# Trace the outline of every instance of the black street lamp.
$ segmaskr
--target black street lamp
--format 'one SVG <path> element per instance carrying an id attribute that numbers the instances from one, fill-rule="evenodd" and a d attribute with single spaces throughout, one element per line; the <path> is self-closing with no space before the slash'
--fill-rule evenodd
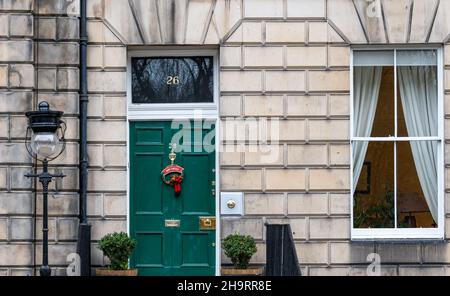
<path id="1" fill-rule="evenodd" d="M 43 171 L 38 174 L 27 174 L 26 177 L 33 178 L 38 178 L 43 188 L 43 250 L 42 264 L 40 271 L 40 276 L 51 276 L 51 270 L 48 264 L 48 186 L 53 178 L 61 178 L 66 177 L 62 174 L 50 174 L 48 171 L 48 162 L 57 158 L 65 150 L 65 143 L 64 136 L 66 128 L 66 124 L 61 119 L 63 112 L 50 110 L 48 103 L 44 101 L 39 104 L 39 111 L 31 111 L 26 113 L 28 120 L 28 124 L 25 145 L 30 156 L 43 163 Z M 29 143 L 29 137 L 31 137 L 31 141 Z"/>

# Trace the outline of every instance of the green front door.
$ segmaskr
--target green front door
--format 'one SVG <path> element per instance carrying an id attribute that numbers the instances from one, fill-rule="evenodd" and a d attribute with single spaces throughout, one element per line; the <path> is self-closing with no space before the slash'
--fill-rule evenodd
<path id="1" fill-rule="evenodd" d="M 170 163 L 169 156 L 169 145 L 174 139 L 174 134 L 180 135 L 180 129 L 172 129 L 170 121 L 155 122 L 130 122 L 130 235 L 137 240 L 137 246 L 131 260 L 131 265 L 139 270 L 139 275 L 215 275 L 215 229 L 204 230 L 200 225 L 200 218 L 205 217 L 210 218 L 215 216 L 215 152 L 202 145 L 202 139 L 212 137 L 214 125 L 211 129 L 197 128 L 202 136 L 194 136 L 194 132 L 182 137 L 183 151 L 178 153 L 175 163 L 185 168 L 184 173 L 184 179 L 181 185 L 181 192 L 180 196 L 175 196 L 173 187 L 163 183 L 160 172 Z"/>

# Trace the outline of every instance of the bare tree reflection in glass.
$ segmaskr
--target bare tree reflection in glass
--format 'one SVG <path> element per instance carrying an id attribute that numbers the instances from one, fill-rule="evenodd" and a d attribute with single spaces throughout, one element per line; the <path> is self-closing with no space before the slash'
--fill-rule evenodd
<path id="1" fill-rule="evenodd" d="M 149 58 L 132 58 L 132 102 L 136 104 L 153 103 L 185 103 L 208 102 L 213 102 L 213 83 L 214 79 L 213 64 L 213 57 L 153 57 Z"/>

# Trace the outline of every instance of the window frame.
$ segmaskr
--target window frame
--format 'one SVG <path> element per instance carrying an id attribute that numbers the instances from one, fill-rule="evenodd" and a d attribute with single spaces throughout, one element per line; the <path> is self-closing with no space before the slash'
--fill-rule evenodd
<path id="1" fill-rule="evenodd" d="M 441 46 L 399 46 L 395 47 L 377 46 L 368 47 L 352 47 L 350 54 L 350 196 L 351 240 L 393 240 L 404 239 L 427 240 L 431 239 L 436 240 L 440 240 L 444 239 L 445 216 L 444 207 L 444 198 L 445 194 L 444 185 L 444 158 L 445 145 L 444 134 L 444 78 L 443 51 Z M 369 141 L 383 141 L 396 142 L 417 140 L 438 141 L 438 210 L 439 214 L 436 228 L 354 228 L 354 219 L 353 176 L 353 142 L 362 140 Z M 405 51 L 408 50 L 436 50 L 437 58 L 438 113 L 438 135 L 435 137 L 399 137 L 395 135 L 391 137 L 358 137 L 354 136 L 353 98 L 354 96 L 354 65 L 353 60 L 355 51 L 381 51 L 383 50 L 389 50 L 394 52 L 394 87 L 395 121 L 394 125 L 397 130 L 398 115 L 397 108 L 398 97 L 397 92 L 398 88 L 397 75 L 397 50 Z M 396 156 L 397 152 L 395 148 L 394 153 L 394 167 L 395 195 L 397 195 L 397 160 Z M 394 206 L 395 216 L 397 220 L 397 196 L 395 196 Z"/>
<path id="2" fill-rule="evenodd" d="M 198 117 L 215 119 L 218 115 L 219 92 L 218 88 L 219 82 L 219 63 L 218 50 L 211 49 L 187 47 L 182 49 L 158 47 L 148 50 L 144 49 L 134 50 L 129 50 L 127 58 L 127 108 L 128 116 L 131 120 L 141 118 L 144 116 L 150 119 L 163 117 L 172 118 L 191 118 Z M 211 56 L 213 59 L 213 79 L 214 85 L 213 102 L 187 103 L 150 103 L 134 104 L 132 101 L 132 58 L 147 57 L 190 57 L 193 56 Z"/>

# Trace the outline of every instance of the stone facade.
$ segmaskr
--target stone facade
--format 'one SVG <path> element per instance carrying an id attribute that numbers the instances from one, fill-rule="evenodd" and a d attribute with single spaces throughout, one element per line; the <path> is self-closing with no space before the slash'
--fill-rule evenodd
<path id="1" fill-rule="evenodd" d="M 106 263 L 96 246 L 96 241 L 107 232 L 127 229 L 127 51 L 161 45 L 172 46 L 187 45 L 210 48 L 214 46 L 220 53 L 220 115 L 223 122 L 228 118 L 279 118 L 280 134 L 277 159 L 266 164 L 259 155 L 248 150 L 220 154 L 220 185 L 222 191 L 244 191 L 245 216 L 238 218 L 222 217 L 221 237 L 235 231 L 253 235 L 257 239 L 259 251 L 252 262 L 265 263 L 265 221 L 288 221 L 291 225 L 304 275 L 365 275 L 367 254 L 378 252 L 383 260 L 382 274 L 390 275 L 450 274 L 450 245 L 446 242 L 350 242 L 350 148 L 349 140 L 350 46 L 369 44 L 445 44 L 446 139 L 450 139 L 450 111 L 448 102 L 450 95 L 450 0 L 387 0 L 374 10 L 382 17 L 368 17 L 371 2 L 359 0 L 88 0 L 88 11 L 89 155 L 89 181 L 88 214 L 92 229 L 92 263 L 95 267 Z M 66 256 L 75 250 L 78 219 L 78 49 L 78 1 L 48 0 L 0 0 L 0 275 L 33 275 L 40 264 L 41 232 L 41 199 L 38 185 L 22 176 L 34 167 L 23 146 L 26 122 L 24 114 L 44 98 L 56 109 L 64 110 L 67 124 L 67 151 L 52 166 L 52 170 L 63 172 L 68 177 L 52 184 L 50 202 L 50 263 L 58 274 L 65 274 Z M 450 199 L 446 197 L 446 239 L 450 239 Z M 446 152 L 445 164 L 448 172 L 449 160 Z M 450 182 L 447 177 L 446 190 L 450 190 Z"/>

